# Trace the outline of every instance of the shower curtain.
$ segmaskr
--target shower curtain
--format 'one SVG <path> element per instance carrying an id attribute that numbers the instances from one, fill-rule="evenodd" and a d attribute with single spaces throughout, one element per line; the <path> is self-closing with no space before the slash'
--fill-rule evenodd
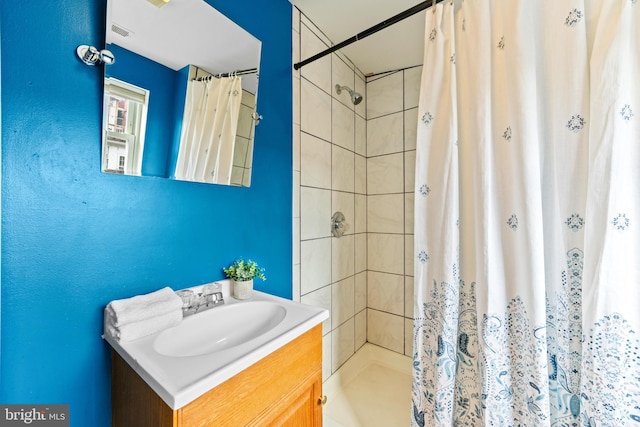
<path id="1" fill-rule="evenodd" d="M 236 134 L 242 95 L 241 76 L 213 78 L 204 81 L 190 80 L 187 85 L 187 90 L 181 137 L 175 174 L 176 179 L 211 183 L 230 184 Z"/>
<path id="2" fill-rule="evenodd" d="M 415 201 L 415 264 L 413 426 L 566 426 L 603 427 L 640 426 L 640 0 L 466 0 L 442 3 L 426 12 L 425 52 L 419 108 Z"/>

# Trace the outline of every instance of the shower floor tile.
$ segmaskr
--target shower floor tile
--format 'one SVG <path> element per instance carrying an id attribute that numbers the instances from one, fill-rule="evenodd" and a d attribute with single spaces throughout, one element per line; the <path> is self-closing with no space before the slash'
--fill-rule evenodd
<path id="1" fill-rule="evenodd" d="M 324 393 L 329 399 L 324 408 L 324 427 L 385 427 L 406 426 L 410 425 L 411 395 L 411 359 L 406 357 L 370 344 L 366 345 L 324 383 Z"/>

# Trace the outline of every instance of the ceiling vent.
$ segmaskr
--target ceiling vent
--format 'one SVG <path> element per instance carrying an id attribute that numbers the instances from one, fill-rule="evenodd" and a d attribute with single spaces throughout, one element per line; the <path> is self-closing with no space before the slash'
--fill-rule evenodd
<path id="1" fill-rule="evenodd" d="M 123 37 L 129 37 L 133 36 L 133 33 L 125 28 L 117 24 L 113 23 L 112 23 L 111 27 L 111 31 Z"/>

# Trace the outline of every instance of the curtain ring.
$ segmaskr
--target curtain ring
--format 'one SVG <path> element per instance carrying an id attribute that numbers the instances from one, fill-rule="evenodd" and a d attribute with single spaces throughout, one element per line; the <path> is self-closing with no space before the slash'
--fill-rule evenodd
<path id="1" fill-rule="evenodd" d="M 437 0 L 432 0 L 432 4 L 431 6 L 433 15 L 436 11 L 435 7 L 437 3 Z"/>

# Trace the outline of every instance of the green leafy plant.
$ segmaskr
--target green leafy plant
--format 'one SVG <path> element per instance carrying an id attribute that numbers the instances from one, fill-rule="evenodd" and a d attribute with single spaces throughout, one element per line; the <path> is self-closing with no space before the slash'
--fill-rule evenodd
<path id="1" fill-rule="evenodd" d="M 250 260 L 245 261 L 242 259 L 237 259 L 231 266 L 222 269 L 227 277 L 235 281 L 245 281 L 257 278 L 264 280 L 266 280 L 264 273 L 265 269 L 258 266 L 257 262 Z"/>

